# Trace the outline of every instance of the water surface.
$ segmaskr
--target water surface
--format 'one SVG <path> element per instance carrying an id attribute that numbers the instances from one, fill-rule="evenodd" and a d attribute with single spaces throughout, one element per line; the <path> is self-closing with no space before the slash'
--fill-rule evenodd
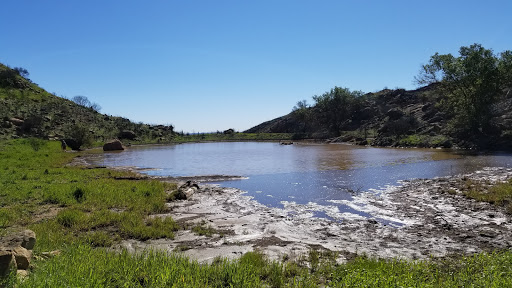
<path id="1" fill-rule="evenodd" d="M 327 200 L 350 200 L 354 194 L 372 189 L 382 189 L 389 185 L 396 185 L 398 181 L 419 178 L 428 178 L 473 172 L 484 167 L 512 167 L 512 155 L 501 153 L 472 155 L 466 152 L 434 149 L 403 149 L 363 147 L 339 144 L 312 144 L 282 145 L 272 142 L 222 142 L 220 143 L 197 143 L 162 146 L 150 146 L 132 147 L 121 153 L 106 153 L 96 164 L 111 166 L 135 166 L 141 168 L 156 168 L 143 173 L 161 176 L 240 175 L 249 179 L 221 182 L 222 186 L 239 188 L 246 191 L 258 201 L 269 206 L 282 207 L 282 201 L 292 201 L 302 205 L 312 202 L 322 205 L 333 205 Z M 340 212 L 350 212 L 364 214 L 343 205 L 339 205 Z"/>

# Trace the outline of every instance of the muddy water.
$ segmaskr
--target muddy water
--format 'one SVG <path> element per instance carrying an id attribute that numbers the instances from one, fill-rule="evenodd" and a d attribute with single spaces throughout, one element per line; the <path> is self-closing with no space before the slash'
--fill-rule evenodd
<path id="1" fill-rule="evenodd" d="M 141 168 L 155 168 L 142 173 L 158 176 L 238 175 L 248 177 L 248 179 L 221 182 L 220 185 L 245 190 L 259 202 L 268 206 L 283 207 L 283 203 L 294 202 L 298 204 L 316 203 L 322 205 L 332 205 L 332 200 L 350 200 L 353 195 L 363 191 L 384 189 L 388 186 L 397 185 L 399 181 L 417 178 L 429 178 L 474 172 L 485 167 L 512 167 L 512 154 L 482 154 L 472 155 L 466 152 L 431 149 L 399 149 L 362 147 L 338 144 L 305 144 L 283 145 L 276 143 L 254 142 L 224 142 L 222 143 L 201 143 L 160 146 L 133 147 L 121 153 L 106 153 L 96 164 L 110 166 L 135 166 Z M 347 206 L 340 204 L 338 208 L 340 212 L 350 212 L 369 217 L 361 211 L 354 211 Z M 324 212 L 316 211 L 317 216 L 326 217 Z"/>

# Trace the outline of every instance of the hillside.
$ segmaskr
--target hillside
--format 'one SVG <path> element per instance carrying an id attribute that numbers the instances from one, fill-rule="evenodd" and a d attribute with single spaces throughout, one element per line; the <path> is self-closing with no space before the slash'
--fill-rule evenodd
<path id="1" fill-rule="evenodd" d="M 150 125 L 139 123 L 134 123 L 125 118 L 102 114 L 90 107 L 79 105 L 72 101 L 49 93 L 23 76 L 21 72 L 4 65 L 0 63 L 0 139 L 8 139 L 24 137 L 35 137 L 54 140 L 81 137 L 90 142 L 98 141 L 103 142 L 113 138 L 122 138 L 134 142 L 167 142 L 172 140 L 174 133 L 172 126 L 156 125 Z"/>
<path id="2" fill-rule="evenodd" d="M 387 89 L 374 93 L 369 93 L 357 96 L 357 104 L 352 105 L 352 110 L 347 119 L 342 119 L 336 130 L 325 120 L 327 111 L 322 110 L 318 104 L 301 109 L 297 109 L 286 115 L 260 124 L 246 131 L 248 133 L 294 133 L 296 139 L 307 138 L 324 139 L 334 142 L 350 142 L 361 145 L 384 146 L 451 147 L 511 150 L 512 136 L 512 94 L 510 88 L 505 90 L 497 104 L 493 105 L 491 122 L 493 128 L 481 133 L 470 135 L 457 135 L 449 125 L 454 115 L 444 109 L 441 104 L 447 100 L 436 83 L 414 90 L 397 89 L 393 90 Z"/>

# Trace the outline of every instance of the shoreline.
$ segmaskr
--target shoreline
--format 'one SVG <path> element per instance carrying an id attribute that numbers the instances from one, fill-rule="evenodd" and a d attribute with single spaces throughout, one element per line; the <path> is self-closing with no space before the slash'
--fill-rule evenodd
<path id="1" fill-rule="evenodd" d="M 153 249 L 174 253 L 181 253 L 202 263 L 210 263 L 218 257 L 237 258 L 247 252 L 258 251 L 275 260 L 287 259 L 295 260 L 306 255 L 311 249 L 338 252 L 338 262 L 342 263 L 362 254 L 379 258 L 426 259 L 430 257 L 443 257 L 453 255 L 468 255 L 484 251 L 512 248 L 512 224 L 510 215 L 506 214 L 503 208 L 469 199 L 462 195 L 461 188 L 466 181 L 491 184 L 502 182 L 512 177 L 512 169 L 502 168 L 486 168 L 469 174 L 408 181 L 403 181 L 401 186 L 394 186 L 382 191 L 368 191 L 356 194 L 352 200 L 330 201 L 334 204 L 344 204 L 352 208 L 373 215 L 368 218 L 353 213 L 340 213 L 336 206 L 325 206 L 314 203 L 302 204 L 283 202 L 284 208 L 267 207 L 248 196 L 241 190 L 209 184 L 201 184 L 199 189 L 190 200 L 177 200 L 166 204 L 171 212 L 150 217 L 171 217 L 185 227 L 200 226 L 215 232 L 208 236 L 198 236 L 189 229 L 177 231 L 175 238 L 140 241 L 131 239 L 123 241 L 113 249 L 126 249 L 131 252 Z M 314 217 L 314 211 L 320 211 L 332 219 Z M 147 177 L 162 181 L 176 180 L 163 177 Z M 195 177 L 187 177 L 182 180 L 202 180 Z"/>

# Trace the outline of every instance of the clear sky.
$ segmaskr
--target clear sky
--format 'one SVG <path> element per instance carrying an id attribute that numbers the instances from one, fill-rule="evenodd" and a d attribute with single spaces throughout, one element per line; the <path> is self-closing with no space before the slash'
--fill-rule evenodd
<path id="1" fill-rule="evenodd" d="M 289 113 L 297 101 L 321 94 L 336 85 L 370 93 L 385 88 L 415 88 L 413 78 L 434 52 L 457 54 L 458 47 L 478 43 L 497 52 L 512 50 L 512 1 L 448 1 L 400 1 L 260 0 L 255 1 L 193 0 L 93 0 L 81 1 L 59 0 L 3 0 L 0 6 L 1 12 L 0 62 L 10 66 L 27 68 L 32 80 L 50 92 L 69 97 L 83 95 L 102 106 L 101 112 L 153 124 L 173 124 L 177 131 L 196 132 L 223 130 L 231 128 L 241 131 L 263 122 Z"/>

